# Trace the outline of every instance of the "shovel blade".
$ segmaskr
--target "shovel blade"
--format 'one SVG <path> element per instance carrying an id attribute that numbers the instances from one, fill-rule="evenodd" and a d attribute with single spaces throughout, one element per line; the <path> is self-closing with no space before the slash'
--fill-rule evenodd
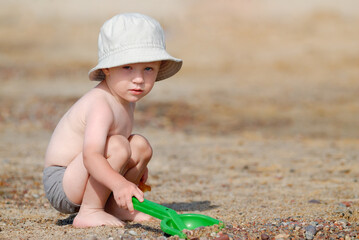
<path id="1" fill-rule="evenodd" d="M 183 232 L 184 229 L 191 230 L 193 230 L 199 227 L 204 227 L 211 226 L 217 224 L 221 224 L 222 222 L 218 220 L 205 215 L 189 213 L 187 214 L 180 214 L 178 215 L 180 219 L 181 219 L 185 226 L 185 228 L 181 229 L 176 228 L 176 226 L 172 219 L 168 218 L 165 219 L 161 221 L 161 229 L 166 233 L 172 235 L 177 235 L 182 238 L 185 238 L 186 236 Z"/>

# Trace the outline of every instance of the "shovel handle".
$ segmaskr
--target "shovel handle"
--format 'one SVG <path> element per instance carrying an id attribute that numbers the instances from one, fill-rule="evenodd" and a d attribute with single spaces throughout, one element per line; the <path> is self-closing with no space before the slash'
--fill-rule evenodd
<path id="1" fill-rule="evenodd" d="M 133 197 L 132 200 L 135 210 L 145 213 L 153 217 L 157 218 L 161 220 L 167 219 L 171 219 L 174 225 L 173 227 L 178 230 L 182 230 L 186 228 L 185 224 L 183 222 L 175 210 L 171 209 L 159 204 L 150 201 L 146 199 L 145 198 L 143 202 L 139 202 L 137 198 Z"/>
<path id="2" fill-rule="evenodd" d="M 132 200 L 135 211 L 136 210 L 147 214 L 158 219 L 162 220 L 165 218 L 170 218 L 171 215 L 177 214 L 174 210 L 161 205 L 150 201 L 146 199 L 145 198 L 143 202 L 140 202 L 137 198 L 133 197 Z"/>

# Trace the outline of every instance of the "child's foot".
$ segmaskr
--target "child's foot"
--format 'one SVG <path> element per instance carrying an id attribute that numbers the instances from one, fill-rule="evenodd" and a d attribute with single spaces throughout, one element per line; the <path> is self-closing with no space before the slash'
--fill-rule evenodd
<path id="1" fill-rule="evenodd" d="M 107 213 L 102 209 L 80 209 L 80 211 L 75 218 L 73 222 L 73 226 L 77 228 L 82 228 L 100 226 L 106 225 L 111 226 L 117 226 L 121 227 L 125 225 L 123 222 L 114 216 L 108 213 Z"/>
<path id="2" fill-rule="evenodd" d="M 141 212 L 135 210 L 135 212 L 133 213 L 131 213 L 127 210 L 123 210 L 125 209 L 118 208 L 115 212 L 114 216 L 115 216 L 124 221 L 142 222 L 146 221 L 150 221 L 152 218 L 151 216 Z"/>
<path id="3" fill-rule="evenodd" d="M 118 218 L 124 221 L 128 221 L 139 222 L 149 221 L 153 219 L 151 216 L 141 212 L 135 210 L 135 212 L 133 213 L 131 213 L 127 210 L 120 208 L 113 199 L 109 199 L 105 207 L 105 211 Z"/>

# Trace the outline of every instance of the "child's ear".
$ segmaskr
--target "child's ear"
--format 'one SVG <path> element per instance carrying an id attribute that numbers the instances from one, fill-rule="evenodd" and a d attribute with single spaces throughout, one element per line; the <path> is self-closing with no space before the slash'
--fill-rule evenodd
<path id="1" fill-rule="evenodd" d="M 103 73 L 107 76 L 109 75 L 109 69 L 108 68 L 104 68 L 103 70 L 102 68 Z"/>

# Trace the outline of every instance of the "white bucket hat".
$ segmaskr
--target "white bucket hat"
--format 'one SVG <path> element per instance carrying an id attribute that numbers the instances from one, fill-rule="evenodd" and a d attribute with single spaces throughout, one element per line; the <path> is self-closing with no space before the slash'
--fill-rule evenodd
<path id="1" fill-rule="evenodd" d="M 156 81 L 159 81 L 170 77 L 179 71 L 182 65 L 182 60 L 175 58 L 168 54 L 165 48 L 165 39 L 163 30 L 159 23 L 154 19 L 144 15 L 136 13 L 118 14 L 105 22 L 100 31 L 98 39 L 98 65 L 89 71 L 89 79 L 100 81 L 106 79 L 102 69 L 114 67 L 128 64 L 144 62 L 162 61 Z"/>

